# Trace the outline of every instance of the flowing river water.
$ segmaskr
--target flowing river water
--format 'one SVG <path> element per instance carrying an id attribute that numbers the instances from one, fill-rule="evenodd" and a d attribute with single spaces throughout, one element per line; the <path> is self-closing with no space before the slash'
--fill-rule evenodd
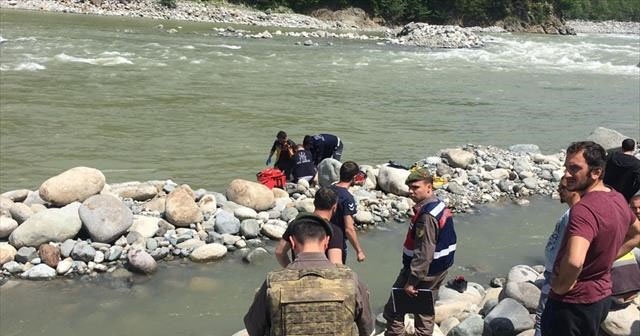
<path id="1" fill-rule="evenodd" d="M 613 128 L 629 136 L 640 138 L 640 39 L 638 35 L 583 35 L 566 37 L 507 34 L 485 35 L 486 48 L 469 50 L 434 50 L 382 45 L 371 41 L 319 40 L 314 48 L 294 44 L 305 39 L 279 37 L 265 40 L 218 37 L 212 29 L 216 24 L 0 10 L 0 126 L 0 192 L 21 188 L 37 189 L 44 180 L 74 166 L 96 167 L 105 173 L 108 182 L 166 179 L 220 192 L 233 178 L 253 179 L 263 165 L 276 132 L 285 129 L 296 142 L 306 134 L 335 133 L 345 141 L 344 159 L 375 165 L 390 160 L 410 163 L 436 153 L 439 149 L 471 143 L 505 147 L 518 143 L 536 143 L 545 153 L 556 152 L 572 141 L 582 139 L 598 126 Z M 157 274 L 131 282 L 108 279 L 84 281 L 68 280 L 10 283 L 0 287 L 0 335 L 74 334 L 111 335 L 136 334 L 229 335 L 243 328 L 241 319 L 266 272 L 277 264 L 271 259 L 247 266 L 232 255 L 220 262 L 201 265 L 177 262 L 163 263 Z M 475 213 L 455 217 L 460 241 L 455 268 L 451 271 L 486 285 L 490 277 L 502 275 L 515 263 L 541 264 L 543 244 L 564 207 L 549 198 L 533 198 L 529 208 L 506 203 L 480 207 Z M 348 262 L 370 286 L 373 309 L 379 313 L 400 265 L 400 246 L 405 228 L 402 223 L 389 223 L 360 234 L 368 257 L 364 263 Z M 265 28 L 243 27 L 258 32 Z"/>

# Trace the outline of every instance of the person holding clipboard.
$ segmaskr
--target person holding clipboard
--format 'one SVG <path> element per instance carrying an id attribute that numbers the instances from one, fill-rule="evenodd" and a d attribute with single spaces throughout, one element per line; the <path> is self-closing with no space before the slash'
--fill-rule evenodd
<path id="1" fill-rule="evenodd" d="M 433 177 L 426 168 L 412 168 L 405 182 L 409 189 L 410 196 L 415 202 L 414 211 L 403 246 L 402 262 L 403 266 L 393 286 L 392 292 L 384 308 L 383 315 L 387 321 L 386 336 L 399 335 L 404 335 L 404 313 L 413 313 L 415 317 L 415 336 L 433 335 L 434 315 L 434 302 L 437 298 L 437 293 L 447 274 L 448 270 L 453 264 L 457 238 L 453 225 L 452 214 L 443 201 L 436 197 L 433 190 Z"/>

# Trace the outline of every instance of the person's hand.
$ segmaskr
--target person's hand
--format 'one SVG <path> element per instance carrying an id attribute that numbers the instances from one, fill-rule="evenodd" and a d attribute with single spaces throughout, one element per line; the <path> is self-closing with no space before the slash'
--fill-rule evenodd
<path id="1" fill-rule="evenodd" d="M 366 258 L 366 257 L 363 251 L 361 251 L 357 253 L 357 261 L 359 262 L 363 262 Z"/>
<path id="2" fill-rule="evenodd" d="M 407 284 L 404 288 L 405 293 L 410 297 L 416 297 L 418 293 L 418 292 L 414 287 L 414 286 Z"/>
<path id="3" fill-rule="evenodd" d="M 271 161 L 271 157 L 269 157 L 266 161 L 265 165 L 270 165 Z"/>

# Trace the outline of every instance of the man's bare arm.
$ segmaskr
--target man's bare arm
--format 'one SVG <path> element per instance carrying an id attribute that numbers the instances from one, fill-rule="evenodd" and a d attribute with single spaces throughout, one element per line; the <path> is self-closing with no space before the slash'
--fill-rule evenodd
<path id="1" fill-rule="evenodd" d="M 640 220 L 636 220 L 629 228 L 626 235 L 622 245 L 618 252 L 617 259 L 625 255 L 635 247 L 640 246 Z"/>
<path id="2" fill-rule="evenodd" d="M 585 238 L 578 236 L 570 236 L 567 241 L 567 245 L 565 254 L 561 256 L 557 274 L 552 278 L 551 285 L 552 290 L 557 294 L 562 295 L 568 292 L 574 285 L 582 269 L 586 255 L 590 245 L 590 242 Z"/>
<path id="3" fill-rule="evenodd" d="M 291 246 L 289 242 L 288 242 L 284 239 L 280 239 L 280 240 L 277 245 L 275 251 L 276 258 L 279 264 L 283 267 L 287 267 L 291 262 L 288 252 L 291 250 Z"/>
<path id="4" fill-rule="evenodd" d="M 357 237 L 353 217 L 349 215 L 344 216 L 345 229 L 345 233 L 350 243 L 353 247 L 357 254 L 357 258 L 358 262 L 364 261 L 366 257 Z"/>

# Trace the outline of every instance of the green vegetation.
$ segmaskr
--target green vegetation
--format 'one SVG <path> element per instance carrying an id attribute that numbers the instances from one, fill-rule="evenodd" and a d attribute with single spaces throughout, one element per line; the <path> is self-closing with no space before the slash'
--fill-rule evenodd
<path id="1" fill-rule="evenodd" d="M 546 21 L 552 16 L 563 18 L 597 20 L 613 19 L 627 21 L 640 21 L 640 0 L 230 0 L 233 2 L 242 3 L 262 9 L 271 9 L 287 7 L 297 12 L 308 13 L 320 8 L 326 8 L 334 10 L 350 7 L 358 7 L 363 9 L 372 16 L 383 18 L 387 23 L 396 24 L 401 24 L 413 21 L 427 22 L 437 24 L 458 24 L 466 26 L 479 25 L 490 25 L 498 21 L 518 20 L 531 23 L 542 23 Z"/>

